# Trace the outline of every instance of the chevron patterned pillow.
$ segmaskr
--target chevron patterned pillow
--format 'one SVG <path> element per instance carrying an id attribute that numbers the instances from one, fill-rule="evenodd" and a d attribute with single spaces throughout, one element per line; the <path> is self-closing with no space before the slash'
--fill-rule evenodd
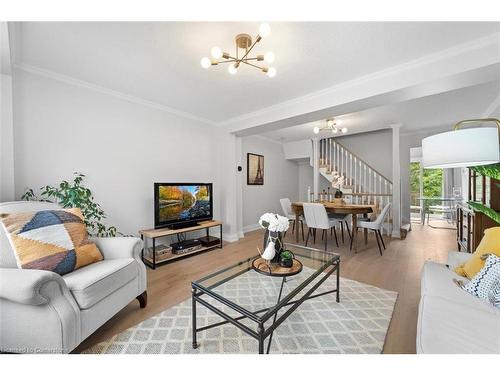
<path id="1" fill-rule="evenodd" d="M 494 283 L 488 294 L 488 296 L 490 303 L 494 305 L 495 307 L 500 308 L 500 277 L 498 277 L 496 281 Z"/>
<path id="2" fill-rule="evenodd" d="M 475 275 L 473 279 L 463 286 L 463 289 L 479 298 L 492 303 L 498 307 L 499 291 L 500 287 L 498 283 L 500 279 L 500 257 L 493 254 L 490 254 L 481 270 Z M 489 295 L 493 293 L 493 300 L 492 302 Z M 495 293 L 496 295 L 496 303 L 495 300 Z"/>
<path id="3" fill-rule="evenodd" d="M 77 208 L 70 209 L 52 210 L 1 215 L 1 221 L 9 237 L 10 243 L 14 251 L 19 268 L 28 269 L 48 270 L 63 275 L 83 266 L 102 260 L 103 256 L 95 244 L 89 240 L 81 211 Z"/>

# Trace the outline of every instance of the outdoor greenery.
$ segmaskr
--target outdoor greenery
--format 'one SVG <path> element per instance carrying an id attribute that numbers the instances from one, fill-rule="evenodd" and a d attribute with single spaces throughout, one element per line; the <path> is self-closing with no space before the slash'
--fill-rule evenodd
<path id="1" fill-rule="evenodd" d="M 439 197 L 442 195 L 443 169 L 423 169 L 423 197 Z M 410 165 L 410 190 L 413 196 L 419 196 L 420 194 L 419 179 L 420 181 L 420 164 L 417 162 L 411 162 Z M 417 206 L 420 203 L 416 202 Z"/>
<path id="2" fill-rule="evenodd" d="M 70 182 L 64 180 L 57 186 L 52 186 L 48 185 L 40 188 L 40 194 L 38 197 L 31 187 L 22 195 L 21 199 L 29 201 L 40 201 L 57 203 L 64 208 L 80 208 L 82 212 L 89 235 L 107 237 L 114 237 L 117 233 L 116 227 L 112 226 L 108 227 L 101 222 L 107 217 L 100 205 L 94 201 L 93 194 L 90 189 L 86 188 L 83 183 L 85 175 L 77 172 L 74 172 L 74 181 Z"/>
<path id="3" fill-rule="evenodd" d="M 468 204 L 470 206 L 475 210 L 481 212 L 488 217 L 500 224 L 500 213 L 482 204 L 477 202 L 469 201 Z"/>
<path id="4" fill-rule="evenodd" d="M 479 166 L 471 167 L 469 168 L 473 170 L 477 173 L 494 179 L 500 180 L 500 163 L 496 163 L 498 164 L 485 165 Z"/>

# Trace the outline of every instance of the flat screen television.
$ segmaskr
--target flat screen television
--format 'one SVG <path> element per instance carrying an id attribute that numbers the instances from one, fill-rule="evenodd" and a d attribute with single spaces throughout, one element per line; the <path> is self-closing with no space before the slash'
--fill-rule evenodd
<path id="1" fill-rule="evenodd" d="M 155 216 L 155 228 L 161 228 L 166 227 L 179 228 L 197 225 L 197 221 L 210 220 L 213 218 L 213 206 L 212 183 L 154 183 L 154 190 Z"/>

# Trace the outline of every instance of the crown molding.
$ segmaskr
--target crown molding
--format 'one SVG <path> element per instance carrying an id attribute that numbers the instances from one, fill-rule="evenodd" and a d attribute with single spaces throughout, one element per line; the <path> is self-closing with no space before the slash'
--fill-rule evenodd
<path id="1" fill-rule="evenodd" d="M 23 63 L 16 63 L 12 66 L 16 69 L 20 70 L 46 78 L 51 79 L 68 84 L 118 98 L 125 101 L 155 109 L 190 120 L 199 122 L 213 126 L 217 125 L 216 122 L 182 111 L 169 107 L 163 104 L 144 99 L 118 91 L 101 86 L 85 81 L 81 80 L 32 65 Z"/>
<path id="2" fill-rule="evenodd" d="M 447 59 L 482 48 L 485 48 L 496 45 L 500 46 L 500 33 L 494 33 L 483 37 L 431 54 L 418 58 L 408 62 L 391 67 L 350 80 L 338 84 L 315 92 L 270 106 L 220 122 L 217 126 L 226 127 L 230 127 L 242 121 L 249 120 L 253 118 L 298 105 L 308 101 L 317 99 L 334 94 L 339 91 L 357 86 L 380 79 L 389 78 L 394 75 Z"/>

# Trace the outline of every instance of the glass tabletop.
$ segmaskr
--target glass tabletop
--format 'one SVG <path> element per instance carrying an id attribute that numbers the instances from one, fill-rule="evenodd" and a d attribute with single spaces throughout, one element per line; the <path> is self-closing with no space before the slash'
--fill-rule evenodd
<path id="1" fill-rule="evenodd" d="M 279 307 L 279 302 L 288 301 L 292 298 L 296 299 L 309 290 L 308 286 L 314 284 L 320 280 L 326 270 L 340 259 L 340 255 L 308 247 L 286 243 L 285 248 L 293 252 L 296 259 L 302 263 L 303 267 L 301 272 L 295 275 L 286 277 L 286 282 L 283 283 L 283 289 L 280 295 L 283 278 L 268 275 L 255 271 L 252 266 L 252 262 L 260 257 L 258 255 L 244 260 L 193 282 L 193 286 L 211 296 L 224 305 L 235 305 L 239 308 L 242 308 L 249 313 L 272 312 L 273 308 Z"/>

